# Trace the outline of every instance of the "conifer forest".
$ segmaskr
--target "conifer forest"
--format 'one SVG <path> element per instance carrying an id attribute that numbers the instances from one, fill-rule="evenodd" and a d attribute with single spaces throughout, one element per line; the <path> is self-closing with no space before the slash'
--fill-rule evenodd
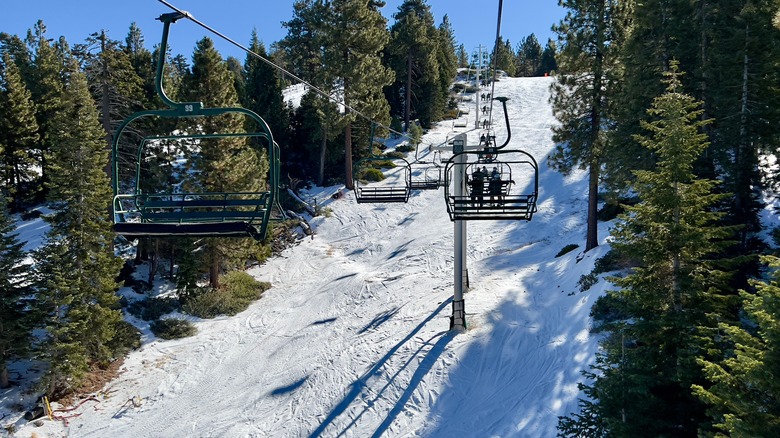
<path id="1" fill-rule="evenodd" d="M 374 169 L 352 173 L 354 162 L 383 152 L 374 138 L 407 135 L 414 139 L 439 123 L 458 117 L 455 82 L 473 63 L 470 49 L 458 43 L 447 15 L 436 21 L 426 0 L 407 0 L 388 18 L 375 0 L 295 0 L 283 39 L 265 46 L 257 32 L 244 36 L 247 48 L 270 63 L 248 53 L 245 59 L 223 58 L 210 36 L 199 40 L 189 56 L 159 50 L 157 29 L 141 29 L 131 22 L 124 36 L 97 30 L 82 42 L 48 34 L 44 21 L 32 22 L 26 36 L 0 32 L 0 389 L 25 383 L 53 400 L 67 400 L 82 391 L 141 345 L 141 333 L 122 316 L 130 313 L 149 322 L 158 338 L 187 336 L 194 328 L 186 322 L 159 318 L 172 310 L 205 318 L 239 313 L 271 285 L 253 280 L 244 270 L 279 254 L 300 222 L 298 218 L 275 219 L 262 239 L 225 239 L 217 236 L 169 238 L 143 237 L 132 243 L 113 232 L 112 188 L 135 184 L 147 194 L 170 184 L 188 190 L 254 192 L 278 185 L 279 212 L 307 213 L 295 195 L 299 187 L 342 185 L 350 191 Z M 553 153 L 538 158 L 563 175 L 587 171 L 587 206 L 581 236 L 585 252 L 600 246 L 599 222 L 612 221 L 608 250 L 584 284 L 607 272 L 610 289 L 592 305 L 590 316 L 599 347 L 579 383 L 578 410 L 558 417 L 559 437 L 780 437 L 780 229 L 767 225 L 780 185 L 780 0 L 557 0 L 567 13 L 553 28 L 558 39 L 540 43 L 532 33 L 521 41 L 496 40 L 489 66 L 511 77 L 553 77 L 550 102 L 555 118 Z M 142 121 L 121 137 L 112 155 L 113 136 L 131 113 L 164 108 L 154 81 L 162 58 L 165 92 L 174 102 L 202 102 L 207 107 L 240 107 L 256 112 L 267 124 L 278 147 L 279 175 L 273 180 L 270 153 L 244 147 L 255 139 L 230 139 L 228 149 L 215 148 L 207 137 L 195 148 L 164 139 L 148 146 L 143 160 L 135 152 L 138 141 L 161 127 Z M 130 304 L 116 293 L 123 284 L 143 293 L 158 279 L 173 283 L 177 296 Z M 37 249 L 27 252 L 16 230 L 19 222 L 41 216 L 49 228 Z M 199 132 L 207 128 L 192 121 L 166 120 L 165 132 Z M 229 133 L 243 128 L 240 119 L 221 115 L 207 122 Z M 26 383 L 9 371 L 18 363 L 33 364 L 42 371 Z M 297 105 L 284 100 L 283 93 L 301 79 L 310 84 Z M 150 266 L 143 281 L 131 274 L 140 262 Z M 173 165 L 176 154 L 192 156 L 185 169 Z"/>

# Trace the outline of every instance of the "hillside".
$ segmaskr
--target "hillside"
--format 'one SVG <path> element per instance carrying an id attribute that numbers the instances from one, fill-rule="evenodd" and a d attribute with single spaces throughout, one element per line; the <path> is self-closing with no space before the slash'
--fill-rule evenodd
<path id="1" fill-rule="evenodd" d="M 465 296 L 469 330 L 458 335 L 448 331 L 453 283 L 453 228 L 446 211 L 442 190 L 415 192 L 407 204 L 387 205 L 356 204 L 353 193 L 335 201 L 329 196 L 340 188 L 317 188 L 307 194 L 332 213 L 310 220 L 316 234 L 250 273 L 274 286 L 246 311 L 234 317 L 197 321 L 198 335 L 180 340 L 160 342 L 147 333 L 142 349 L 129 355 L 120 376 L 92 400 L 80 406 L 68 423 L 47 420 L 41 428 L 20 422 L 19 435 L 96 437 L 225 436 L 279 437 L 460 436 L 554 436 L 557 417 L 575 411 L 578 394 L 576 384 L 593 356 L 597 342 L 588 334 L 590 306 L 607 285 L 604 280 L 586 292 L 580 292 L 576 282 L 607 249 L 605 245 L 585 254 L 578 249 L 556 259 L 555 255 L 568 243 L 583 246 L 587 188 L 583 173 L 566 178 L 546 166 L 546 157 L 553 147 L 550 128 L 555 121 L 548 101 L 551 78 L 508 78 L 496 83 L 496 96 L 507 96 L 513 133 L 509 148 L 529 151 L 540 164 L 540 209 L 531 222 L 485 221 L 469 222 L 468 259 L 471 288 Z M 425 134 L 424 144 L 441 144 L 450 131 L 450 122 Z M 497 139 L 505 138 L 504 127 L 498 127 Z M 601 224 L 600 237 L 606 236 L 608 224 Z"/>

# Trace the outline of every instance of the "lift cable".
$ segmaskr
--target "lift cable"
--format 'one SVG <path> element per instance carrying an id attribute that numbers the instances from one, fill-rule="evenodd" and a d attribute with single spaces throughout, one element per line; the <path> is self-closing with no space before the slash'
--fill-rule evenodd
<path id="1" fill-rule="evenodd" d="M 388 126 L 375 121 L 366 115 L 342 101 L 313 85 L 289 71 L 258 54 L 215 29 L 195 18 L 192 14 L 177 7 L 165 0 L 157 0 L 161 3 L 177 12 L 194 23 L 258 59 L 296 81 L 305 85 L 323 97 L 338 105 L 343 106 L 364 119 L 376 125 L 386 129 L 390 132 L 407 139 L 411 142 L 412 138 L 406 134 L 394 130 Z"/>
<path id="2" fill-rule="evenodd" d="M 502 12 L 503 0 L 499 0 L 498 9 L 496 32 L 496 37 L 493 55 L 492 66 L 492 85 L 490 97 L 495 97 L 495 87 L 497 67 L 497 62 L 499 47 L 501 43 L 500 31 L 502 16 Z M 489 120 L 490 126 L 492 126 L 493 120 L 493 105 L 494 99 L 490 98 L 490 103 Z"/>

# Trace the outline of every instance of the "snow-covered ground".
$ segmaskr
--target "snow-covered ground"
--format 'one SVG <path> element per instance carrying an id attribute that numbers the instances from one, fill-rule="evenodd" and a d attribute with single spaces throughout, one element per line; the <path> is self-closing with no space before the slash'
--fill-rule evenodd
<path id="1" fill-rule="evenodd" d="M 566 178 L 546 166 L 546 158 L 553 147 L 550 128 L 555 122 L 548 101 L 551 78 L 506 78 L 496 84 L 495 96 L 507 96 L 513 137 L 509 147 L 529 151 L 540 164 L 540 209 L 531 222 L 505 221 L 473 221 L 468 224 L 468 264 L 471 289 L 465 294 L 468 330 L 457 334 L 448 331 L 453 285 L 453 226 L 446 212 L 443 190 L 415 192 L 407 204 L 356 204 L 352 191 L 337 201 L 328 196 L 339 188 L 317 189 L 307 193 L 333 212 L 310 221 L 316 233 L 250 273 L 274 286 L 238 316 L 198 321 L 198 335 L 175 341 L 147 340 L 141 350 L 129 355 L 118 378 L 71 414 L 81 414 L 67 422 L 45 420 L 42 427 L 17 421 L 18 436 L 141 437 L 555 437 L 557 417 L 576 410 L 580 372 L 591 362 L 597 343 L 589 334 L 589 308 L 608 285 L 603 280 L 586 292 L 580 292 L 576 282 L 608 248 L 604 245 L 583 255 L 587 185 L 583 173 Z M 451 122 L 426 134 L 424 144 L 439 144 L 446 140 Z M 581 247 L 557 259 L 555 254 L 572 242 Z M 502 125 L 495 132 L 500 144 L 505 135 Z M 606 237 L 608 224 L 601 224 L 600 237 Z"/>

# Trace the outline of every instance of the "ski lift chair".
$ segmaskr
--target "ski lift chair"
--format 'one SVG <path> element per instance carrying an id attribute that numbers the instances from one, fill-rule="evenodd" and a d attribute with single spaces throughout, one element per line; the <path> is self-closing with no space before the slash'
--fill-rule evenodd
<path id="1" fill-rule="evenodd" d="M 412 172 L 410 163 L 406 160 L 402 158 L 392 159 L 388 157 L 378 156 L 370 156 L 357 161 L 354 166 L 353 172 L 355 176 L 355 195 L 357 203 L 407 203 L 410 196 L 411 188 L 411 176 Z M 402 161 L 402 184 L 389 184 L 381 182 L 377 182 L 372 184 L 361 182 L 359 176 L 363 168 L 372 167 L 372 163 L 384 161 Z"/>
<path id="2" fill-rule="evenodd" d="M 114 194 L 112 205 L 115 232 L 131 239 L 141 237 L 250 237 L 259 240 L 264 238 L 272 209 L 276 202 L 279 170 L 279 149 L 266 122 L 254 112 L 240 107 L 216 108 L 204 108 L 201 102 L 175 102 L 169 99 L 163 89 L 162 79 L 170 24 L 187 15 L 176 12 L 159 16 L 164 25 L 156 76 L 157 93 L 169 109 L 141 111 L 133 114 L 121 123 L 112 141 L 113 186 Z M 209 191 L 204 188 L 195 192 L 184 192 L 177 185 L 152 191 L 143 191 L 147 170 L 142 164 L 147 161 L 150 147 L 161 142 L 198 144 L 200 141 L 245 141 L 248 147 L 254 147 L 262 160 L 264 155 L 269 160 L 268 189 L 255 191 Z M 144 119 L 144 127 L 166 125 L 181 119 L 196 120 L 196 129 L 203 129 L 206 121 L 213 117 L 223 117 L 227 115 L 240 116 L 254 125 L 249 132 L 203 132 L 192 134 L 178 132 L 143 136 L 135 154 L 119 151 L 124 136 L 140 130 L 137 121 Z M 131 172 L 126 168 L 128 157 L 135 158 L 135 176 L 133 184 L 120 179 Z"/>
<path id="3" fill-rule="evenodd" d="M 497 150 L 493 152 L 495 158 L 488 162 L 483 159 L 484 151 L 466 151 L 453 155 L 445 166 L 445 197 L 448 213 L 451 220 L 522 220 L 530 221 L 537 210 L 536 203 L 538 196 L 538 166 L 534 158 L 523 150 Z M 490 174 L 481 181 L 474 181 L 471 177 L 476 169 L 486 167 L 489 173 L 494 166 L 499 170 L 500 178 L 491 187 Z M 454 172 L 464 172 L 460 182 L 463 186 L 456 190 Z"/>

